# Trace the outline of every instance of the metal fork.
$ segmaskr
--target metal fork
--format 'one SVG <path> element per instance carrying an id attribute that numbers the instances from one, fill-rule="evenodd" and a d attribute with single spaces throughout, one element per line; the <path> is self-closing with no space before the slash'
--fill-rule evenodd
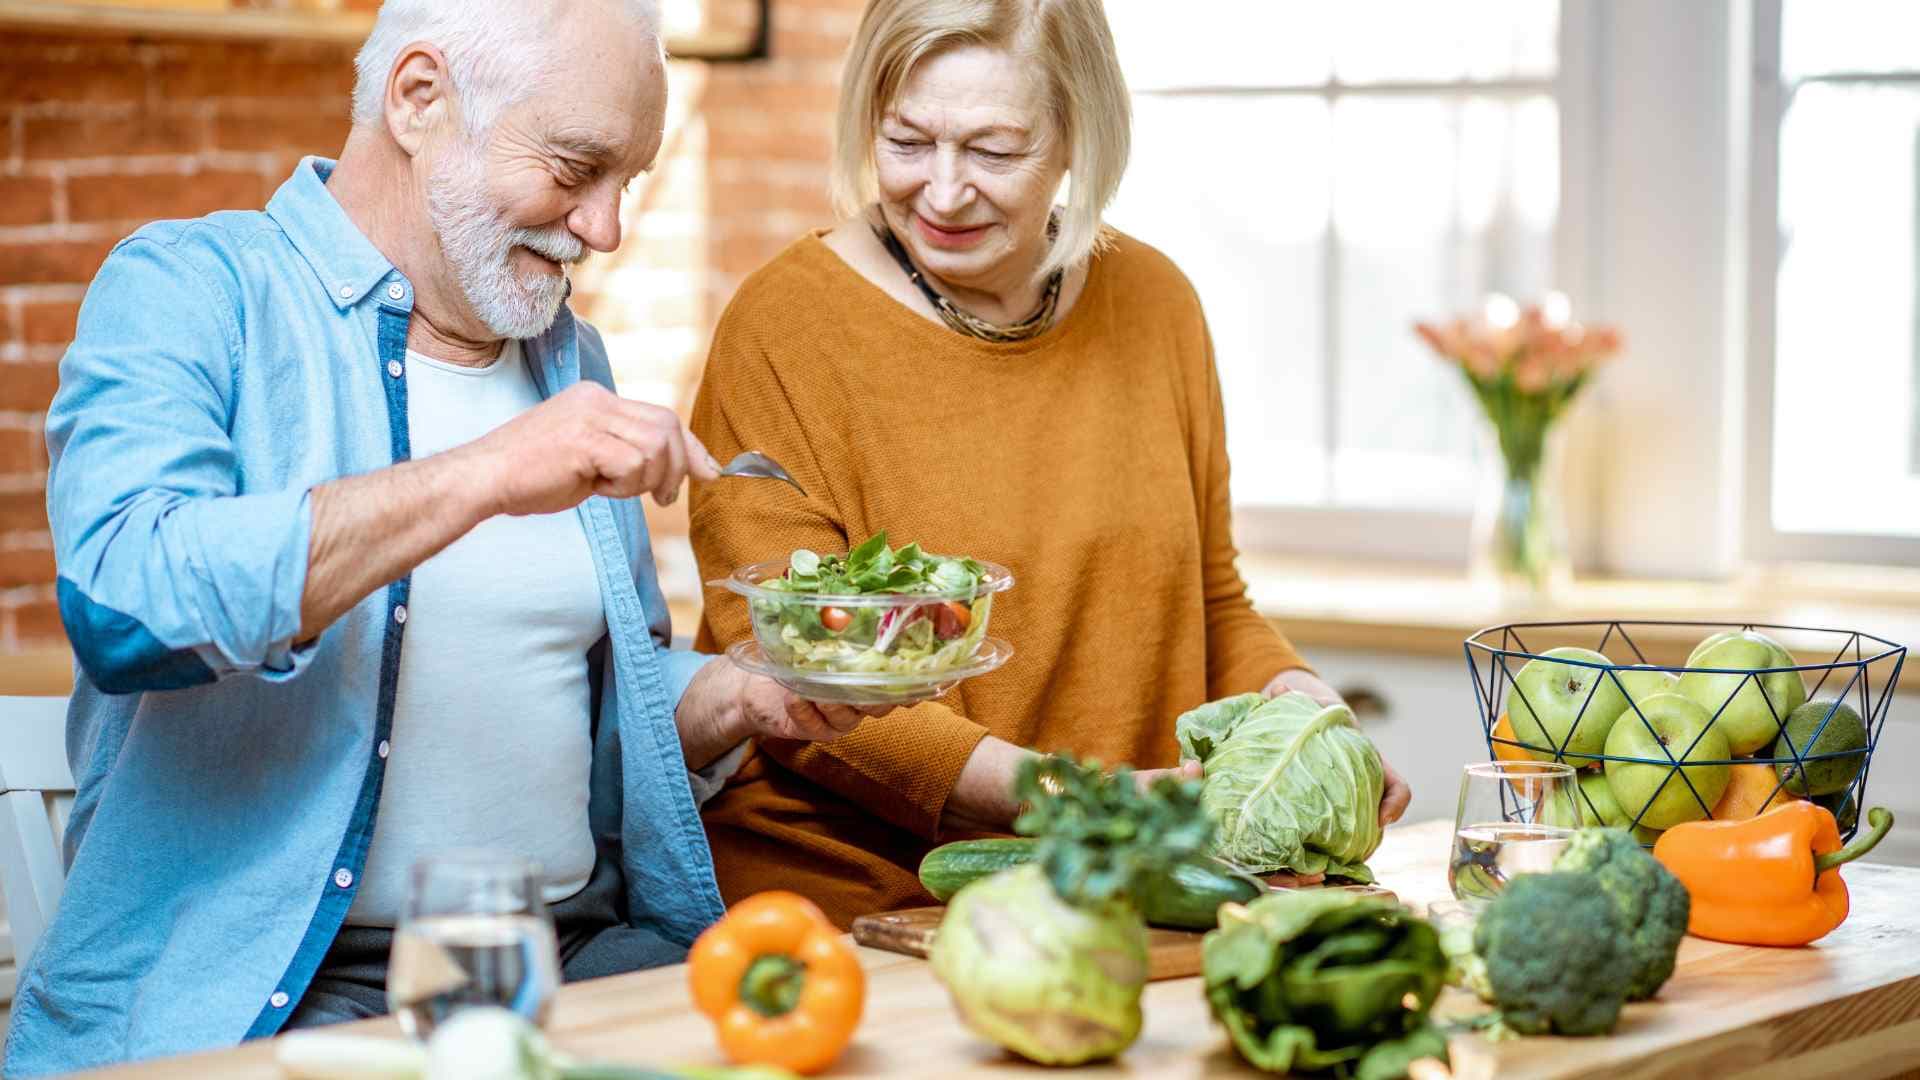
<path id="1" fill-rule="evenodd" d="M 720 472 L 720 477 L 736 477 L 770 479 L 782 481 L 790 485 L 804 497 L 806 492 L 781 465 L 766 455 L 757 451 L 750 450 L 741 453 L 732 459 Z"/>

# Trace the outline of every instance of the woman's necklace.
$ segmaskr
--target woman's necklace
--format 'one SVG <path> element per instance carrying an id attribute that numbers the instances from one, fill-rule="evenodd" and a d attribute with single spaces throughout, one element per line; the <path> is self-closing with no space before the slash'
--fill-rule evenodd
<path id="1" fill-rule="evenodd" d="M 1004 343 L 1024 341 L 1040 335 L 1050 326 L 1056 312 L 1063 279 L 1063 270 L 1056 270 L 1048 277 L 1039 306 L 1030 316 L 1020 322 L 1004 326 L 989 322 L 963 310 L 933 288 L 913 263 L 904 246 L 884 222 L 873 226 L 875 234 L 913 284 L 917 287 L 950 329 L 986 341 Z M 1049 221 L 1049 236 L 1055 232 L 1055 224 Z"/>

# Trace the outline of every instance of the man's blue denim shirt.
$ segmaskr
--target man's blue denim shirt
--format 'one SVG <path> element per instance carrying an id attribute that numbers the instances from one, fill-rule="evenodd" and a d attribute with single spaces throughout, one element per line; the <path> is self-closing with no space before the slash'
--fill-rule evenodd
<path id="1" fill-rule="evenodd" d="M 332 162 L 305 159 L 264 210 L 148 225 L 113 249 L 87 295 L 47 421 L 50 511 L 62 617 L 82 670 L 68 717 L 68 753 L 79 788 L 64 839 L 70 874 L 57 916 L 21 975 L 3 1062 L 7 1076 L 27 1076 L 230 1044 L 277 1032 L 299 1000 L 350 907 L 375 826 L 410 587 L 405 577 L 364 600 L 314 642 L 296 647 L 315 485 L 409 459 L 404 350 L 414 288 L 352 223 L 324 185 Z M 602 853 L 620 852 L 630 921 L 684 944 L 724 912 L 672 715 L 704 656 L 668 650 L 669 626 L 638 501 L 592 498 L 578 508 L 597 564 L 609 633 L 599 654 L 590 818 Z M 548 333 L 525 342 L 524 355 L 544 396 L 584 379 L 612 385 L 600 335 L 564 310 Z"/>

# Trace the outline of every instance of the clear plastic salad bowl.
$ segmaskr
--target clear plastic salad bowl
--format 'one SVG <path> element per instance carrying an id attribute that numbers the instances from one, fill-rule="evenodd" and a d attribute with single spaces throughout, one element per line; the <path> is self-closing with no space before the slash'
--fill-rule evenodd
<path id="1" fill-rule="evenodd" d="M 986 636 L 993 596 L 1013 586 L 1013 575 L 1002 566 L 973 560 L 981 575 L 953 588 L 849 595 L 795 591 L 787 581 L 788 561 L 770 561 L 742 567 L 724 580 L 709 583 L 747 598 L 756 640 L 735 645 L 728 654 L 743 667 L 767 675 L 810 700 L 864 705 L 912 702 L 940 696 L 966 678 L 994 670 L 1012 656 L 1011 646 Z"/>

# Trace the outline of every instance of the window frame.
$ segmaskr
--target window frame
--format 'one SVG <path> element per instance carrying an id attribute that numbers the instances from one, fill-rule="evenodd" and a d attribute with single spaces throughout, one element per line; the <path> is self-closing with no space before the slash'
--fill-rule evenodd
<path id="1" fill-rule="evenodd" d="M 1794 88 L 1787 85 L 1781 63 L 1783 0 L 1753 0 L 1751 34 L 1751 73 L 1747 168 L 1748 179 L 1746 320 L 1748 333 L 1744 404 L 1746 425 L 1744 555 L 1755 562 L 1814 562 L 1877 565 L 1920 565 L 1920 538 L 1884 534 L 1787 532 L 1773 523 L 1774 418 L 1778 276 L 1781 247 L 1779 221 L 1780 133 Z M 1920 82 L 1920 74 L 1903 73 L 1880 81 Z M 1836 79 L 1808 79 L 1796 85 L 1820 81 L 1861 81 L 1851 73 Z"/>
<path id="2" fill-rule="evenodd" d="M 1586 30 L 1595 13 L 1590 0 L 1559 0 L 1556 67 L 1550 77 L 1512 77 L 1482 80 L 1343 82 L 1336 76 L 1311 84 L 1154 87 L 1135 91 L 1138 96 L 1174 97 L 1210 94 L 1317 97 L 1329 103 L 1354 98 L 1423 96 L 1458 102 L 1477 97 L 1511 99 L 1545 93 L 1555 104 L 1559 133 L 1560 198 L 1551 238 L 1555 284 L 1581 308 L 1589 269 L 1569 242 L 1591 234 L 1592 195 L 1585 181 L 1586 172 L 1568 166 L 1592 161 L 1595 153 L 1594 59 L 1579 52 L 1589 40 Z M 1330 556 L 1430 563 L 1463 563 L 1470 555 L 1474 510 L 1323 505 L 1302 506 L 1234 503 L 1236 545 L 1249 556 Z M 1322 273 L 1329 283 L 1322 296 L 1327 339 L 1321 358 L 1324 388 L 1317 406 L 1325 412 L 1325 450 L 1330 457 L 1337 450 L 1341 349 L 1337 334 L 1339 294 L 1331 285 L 1339 273 L 1340 246 L 1330 224 L 1322 241 Z M 1586 477 L 1568 471 L 1561 495 L 1570 517 L 1580 519 L 1587 490 Z M 1574 551 L 1576 562 L 1587 561 L 1585 550 Z M 1568 444 L 1578 444 L 1580 435 L 1572 433 Z"/>

